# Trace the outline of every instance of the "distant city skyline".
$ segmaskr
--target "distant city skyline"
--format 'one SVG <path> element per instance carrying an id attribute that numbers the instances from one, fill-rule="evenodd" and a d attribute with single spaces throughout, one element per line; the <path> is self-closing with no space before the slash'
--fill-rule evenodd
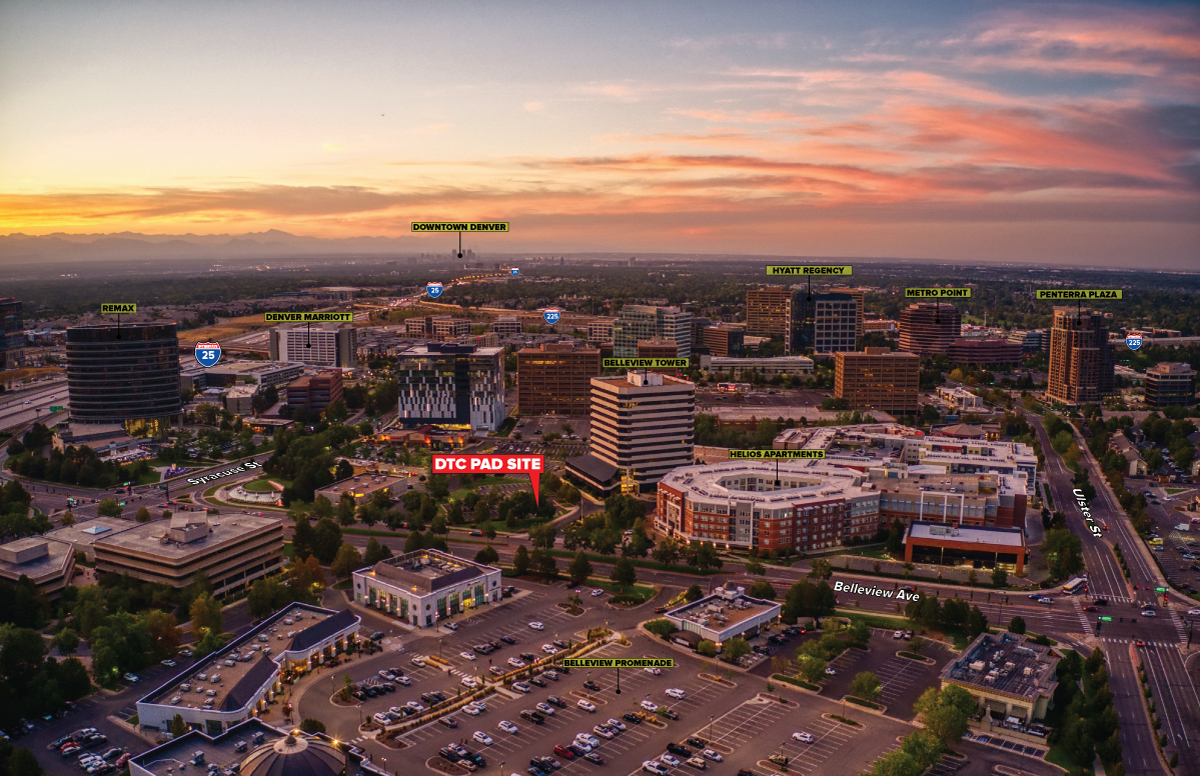
<path id="1" fill-rule="evenodd" d="M 219 3 L 16 2 L 0 6 L 0 234 L 241 234 L 276 230 L 321 238 L 406 237 L 428 253 L 448 251 L 451 237 L 408 233 L 413 220 L 506 220 L 513 233 L 464 238 L 477 252 L 643 252 L 885 257 L 1196 269 L 1200 263 L 1200 8 L 1182 3 L 1013 4 L 916 2 L 682 3 L 637 4 L 300 2 Z"/>

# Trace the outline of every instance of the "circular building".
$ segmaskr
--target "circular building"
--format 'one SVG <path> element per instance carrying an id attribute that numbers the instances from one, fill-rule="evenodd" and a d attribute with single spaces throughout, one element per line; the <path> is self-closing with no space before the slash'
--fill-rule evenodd
<path id="1" fill-rule="evenodd" d="M 951 345 L 960 335 L 961 314 L 952 304 L 933 302 L 912 304 L 901 311 L 899 323 L 899 350 L 926 356 L 947 352 Z"/>
<path id="2" fill-rule="evenodd" d="M 341 776 L 346 770 L 344 755 L 332 746 L 320 739 L 292 733 L 283 738 L 257 748 L 243 761 L 239 772 L 240 776 Z"/>
<path id="3" fill-rule="evenodd" d="M 181 390 L 177 335 L 175 323 L 134 323 L 117 325 L 78 326 L 67 328 L 66 347 L 68 389 L 72 422 L 90 424 L 122 424 L 128 433 L 138 435 L 157 434 L 162 425 L 181 415 Z"/>

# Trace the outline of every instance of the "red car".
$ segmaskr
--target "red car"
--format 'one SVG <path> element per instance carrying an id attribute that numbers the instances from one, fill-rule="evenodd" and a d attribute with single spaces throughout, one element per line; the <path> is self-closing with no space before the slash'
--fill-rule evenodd
<path id="1" fill-rule="evenodd" d="M 1145 646 L 1145 641 L 1141 639 L 1136 639 L 1134 643 L 1135 643 L 1136 646 Z"/>
<path id="2" fill-rule="evenodd" d="M 1098 607 L 1094 606 L 1087 606 L 1083 608 L 1083 611 L 1088 612 L 1093 612 L 1098 611 Z"/>
<path id="3" fill-rule="evenodd" d="M 573 751 L 563 745 L 555 745 L 553 748 L 553 752 L 557 755 L 562 757 L 565 759 L 571 759 L 575 756 Z"/>

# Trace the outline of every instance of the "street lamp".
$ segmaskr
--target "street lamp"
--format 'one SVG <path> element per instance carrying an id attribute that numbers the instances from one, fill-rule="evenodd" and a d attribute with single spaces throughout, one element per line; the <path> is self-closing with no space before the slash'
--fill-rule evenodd
<path id="1" fill-rule="evenodd" d="M 712 729 L 714 717 L 713 715 L 710 715 L 710 720 L 708 741 L 711 746 L 713 740 Z"/>

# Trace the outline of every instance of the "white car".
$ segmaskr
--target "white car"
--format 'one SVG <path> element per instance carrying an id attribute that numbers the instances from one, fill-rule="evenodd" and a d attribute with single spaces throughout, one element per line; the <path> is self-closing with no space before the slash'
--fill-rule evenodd
<path id="1" fill-rule="evenodd" d="M 545 644 L 540 648 L 543 652 L 549 655 L 555 654 L 559 651 L 558 648 L 551 644 Z"/>
<path id="2" fill-rule="evenodd" d="M 1152 609 L 1143 609 L 1140 614 L 1144 617 L 1156 617 L 1156 612 Z"/>
<path id="3" fill-rule="evenodd" d="M 390 723 L 390 718 L 384 713 L 380 712 L 373 715 L 372 720 L 377 724 L 385 726 Z"/>
<path id="4" fill-rule="evenodd" d="M 469 703 L 467 706 L 476 708 L 481 712 L 487 710 L 487 705 L 484 701 L 480 700 L 476 700 Z"/>
<path id="5" fill-rule="evenodd" d="M 540 702 L 535 705 L 536 710 L 549 717 L 555 715 L 555 708 L 548 703 L 544 702 Z"/>
<path id="6" fill-rule="evenodd" d="M 481 744 L 488 746 L 493 745 L 493 739 L 487 734 L 482 731 L 475 731 L 472 735 L 472 739 Z"/>
<path id="7" fill-rule="evenodd" d="M 722 762 L 723 758 L 721 754 L 710 748 L 705 748 L 700 754 L 707 759 L 716 762 Z"/>
<path id="8" fill-rule="evenodd" d="M 1200 615 L 1200 608 L 1194 608 L 1189 610 L 1188 610 L 1187 614 L 1190 615 L 1195 616 Z"/>
<path id="9" fill-rule="evenodd" d="M 665 692 L 666 695 L 674 699 L 679 700 L 683 700 L 686 696 L 685 692 L 681 689 L 677 688 L 668 688 Z"/>
<path id="10" fill-rule="evenodd" d="M 590 753 L 593 749 L 589 742 L 577 738 L 572 741 L 572 745 L 582 750 L 585 754 Z"/>
<path id="11" fill-rule="evenodd" d="M 426 667 L 427 664 L 425 660 L 424 656 L 417 656 L 411 659 L 411 664 L 420 667 Z"/>
<path id="12" fill-rule="evenodd" d="M 661 675 L 661 669 L 656 667 L 649 666 L 644 668 L 644 671 L 653 675 Z"/>
<path id="13" fill-rule="evenodd" d="M 539 621 L 533 621 L 529 623 L 529 627 L 535 630 L 541 631 L 545 629 L 545 627 L 543 623 Z"/>
<path id="14" fill-rule="evenodd" d="M 470 689 L 477 689 L 479 686 L 479 681 L 473 677 L 463 677 L 460 682 L 461 685 Z"/>
<path id="15" fill-rule="evenodd" d="M 669 772 L 661 763 L 652 760 L 650 761 L 644 761 L 642 765 L 642 770 L 655 776 L 668 776 Z"/>
<path id="16" fill-rule="evenodd" d="M 526 666 L 526 663 L 522 660 L 516 657 L 511 657 L 506 661 L 509 665 L 515 668 L 521 668 Z"/>
<path id="17" fill-rule="evenodd" d="M 639 705 L 643 709 L 651 713 L 656 713 L 660 707 L 658 705 L 648 700 L 642 700 Z"/>
<path id="18" fill-rule="evenodd" d="M 664 753 L 658 759 L 662 762 L 673 767 L 677 767 L 681 765 L 681 761 L 672 755 Z"/>
<path id="19" fill-rule="evenodd" d="M 798 742 L 813 744 L 814 738 L 810 733 L 804 732 L 794 732 L 791 737 Z"/>
<path id="20" fill-rule="evenodd" d="M 497 725 L 498 729 L 510 734 L 518 734 L 519 730 L 518 726 L 507 720 L 502 720 Z"/>
<path id="21" fill-rule="evenodd" d="M 140 681 L 139 677 L 134 674 L 130 673 L 125 673 L 122 678 L 126 681 L 132 683 L 136 683 Z"/>
<path id="22" fill-rule="evenodd" d="M 828 667 L 825 670 L 826 675 L 830 675 L 831 676 L 836 675 L 836 670 L 832 668 Z"/>
<path id="23" fill-rule="evenodd" d="M 615 718 L 609 718 L 606 724 L 611 728 L 619 732 L 624 732 L 627 728 L 625 723 Z"/>
<path id="24" fill-rule="evenodd" d="M 588 733 L 585 732 L 577 734 L 576 739 L 578 741 L 584 741 L 591 745 L 594 748 L 600 745 L 599 739 Z"/>
<path id="25" fill-rule="evenodd" d="M 466 705 L 468 706 L 464 706 L 463 711 L 469 715 L 473 716 L 477 716 L 481 714 L 481 710 L 477 707 L 470 705 Z"/>
<path id="26" fill-rule="evenodd" d="M 475 661 L 476 657 L 472 652 L 465 651 L 460 652 L 460 657 L 471 661 Z"/>
<path id="27" fill-rule="evenodd" d="M 532 689 L 529 685 L 522 682 L 516 682 L 512 684 L 512 689 L 525 694 L 531 693 Z"/>
<path id="28" fill-rule="evenodd" d="M 614 738 L 614 733 L 606 727 L 602 725 L 598 725 L 593 728 L 593 732 L 597 735 L 607 740 Z"/>
<path id="29" fill-rule="evenodd" d="M 594 588 L 591 592 L 591 597 L 598 597 L 603 595 L 605 591 L 599 588 Z"/>
<path id="30" fill-rule="evenodd" d="M 582 699 L 577 702 L 577 706 L 582 709 L 588 712 L 594 712 L 597 710 L 597 706 L 593 703 L 585 699 Z"/>

